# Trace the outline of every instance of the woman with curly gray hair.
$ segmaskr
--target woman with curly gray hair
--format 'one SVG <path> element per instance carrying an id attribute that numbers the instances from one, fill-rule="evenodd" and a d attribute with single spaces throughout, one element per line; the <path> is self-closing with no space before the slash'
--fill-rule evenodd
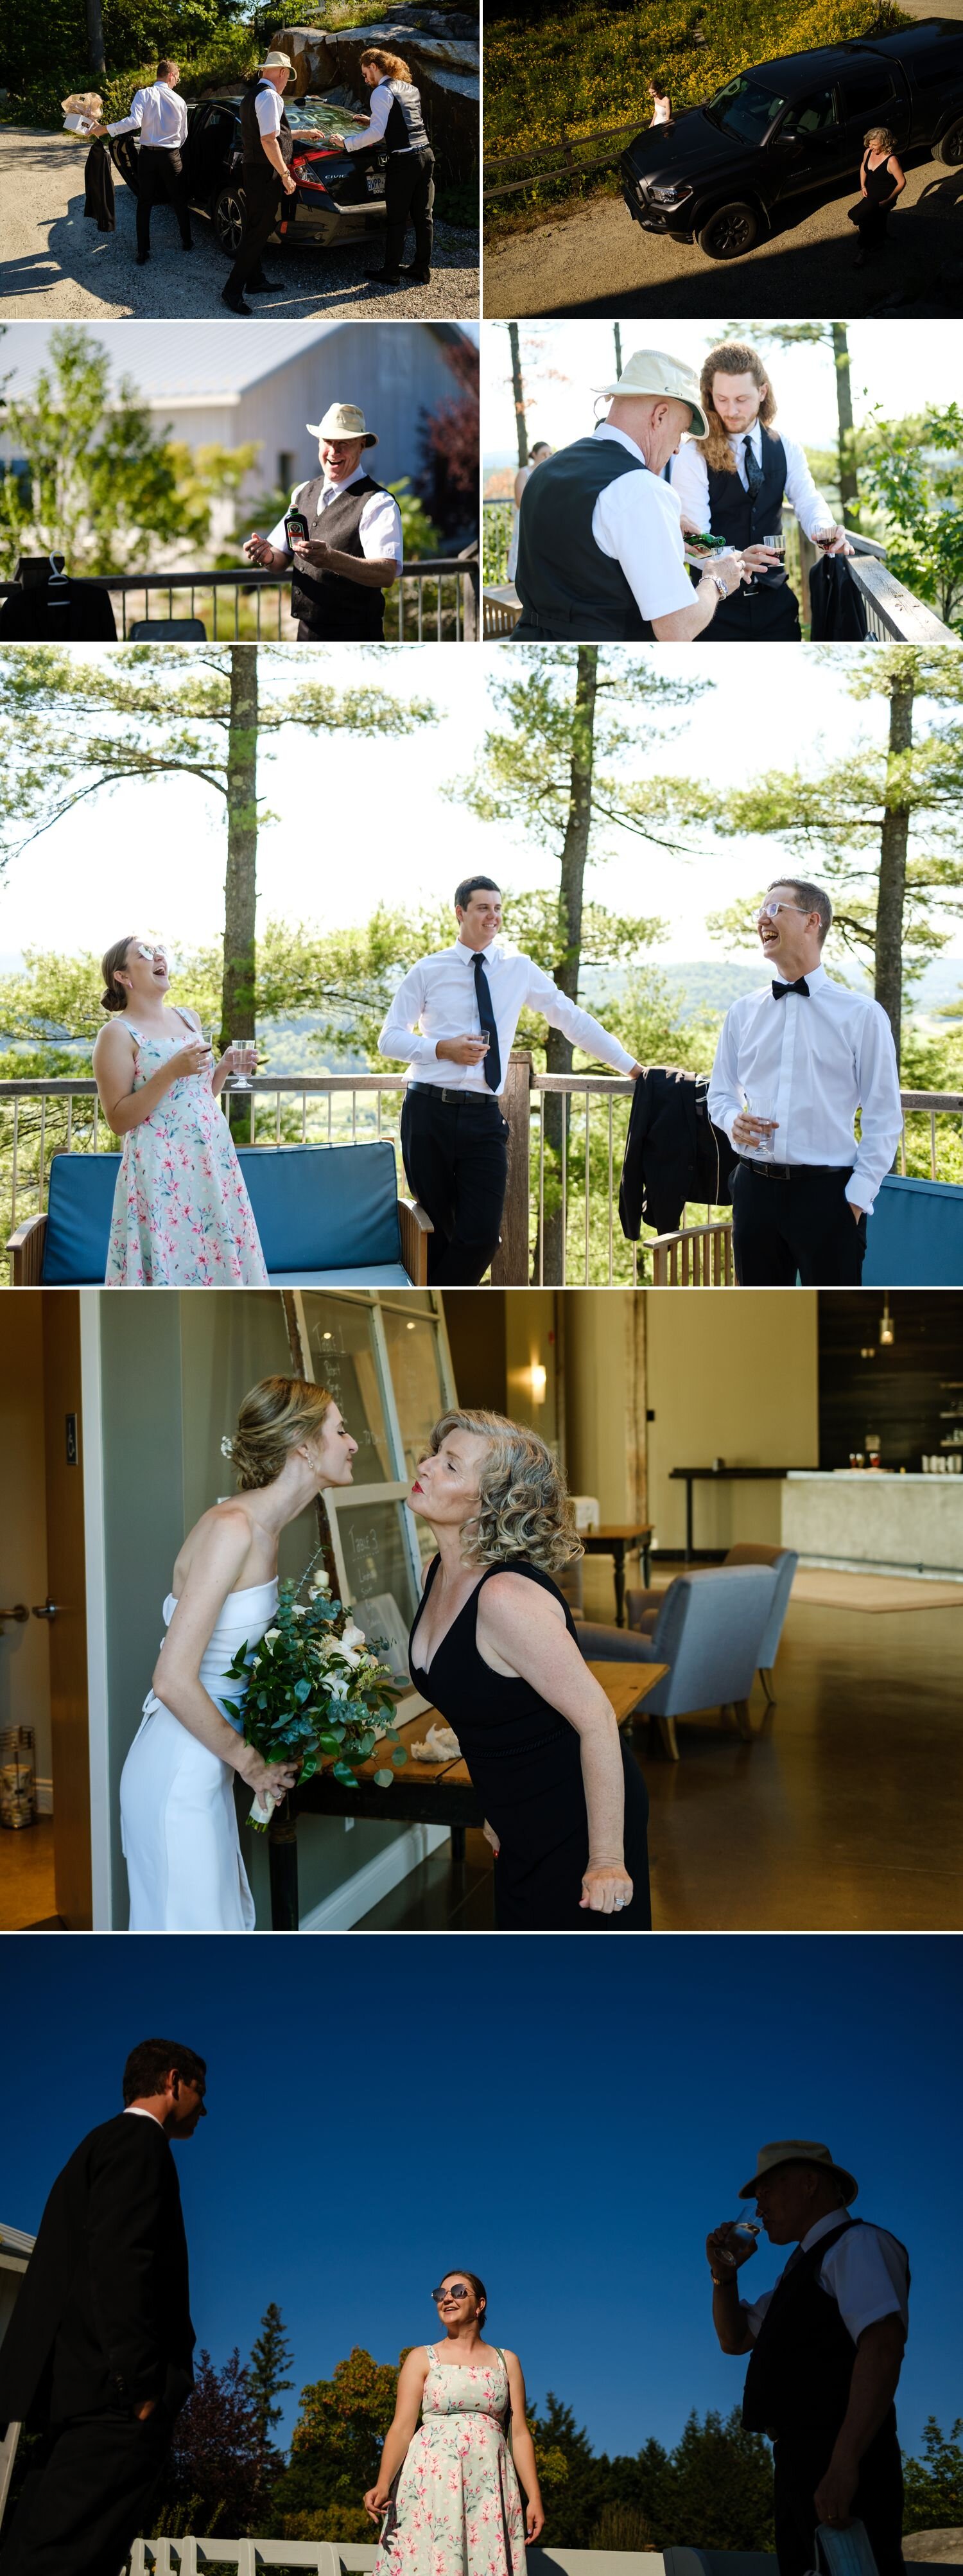
<path id="1" fill-rule="evenodd" d="M 621 1739 L 612 1707 L 579 1652 L 575 1623 L 553 1577 L 581 1551 L 561 1470 L 544 1442 L 524 1427 L 484 1410 L 451 1410 L 437 1423 L 409 1494 L 410 1508 L 429 1521 L 437 1540 L 410 1638 L 410 1675 L 449 1721 L 486 1809 L 486 1833 L 495 1852 L 496 1926 L 508 1930 L 648 1929 L 647 1798 L 642 1775 Z"/>

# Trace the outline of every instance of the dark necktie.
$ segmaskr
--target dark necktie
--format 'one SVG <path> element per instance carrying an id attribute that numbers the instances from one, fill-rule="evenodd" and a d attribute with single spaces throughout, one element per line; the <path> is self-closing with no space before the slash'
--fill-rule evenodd
<path id="1" fill-rule="evenodd" d="M 501 1087 L 501 1068 L 498 1038 L 489 985 L 481 952 L 474 952 L 473 963 L 476 996 L 481 1032 L 489 1037 L 490 1042 L 484 1061 L 485 1080 L 490 1089 L 497 1094 Z"/>
<path id="2" fill-rule="evenodd" d="M 747 488 L 750 499 L 754 501 L 762 485 L 763 477 L 761 465 L 757 460 L 752 445 L 751 434 L 747 434 L 742 441 L 743 457 Z"/>
<path id="3" fill-rule="evenodd" d="M 788 983 L 776 980 L 772 981 L 772 994 L 777 1000 L 783 998 L 790 993 L 795 993 L 806 998 L 810 998 L 810 989 L 803 975 L 793 983 Z"/>

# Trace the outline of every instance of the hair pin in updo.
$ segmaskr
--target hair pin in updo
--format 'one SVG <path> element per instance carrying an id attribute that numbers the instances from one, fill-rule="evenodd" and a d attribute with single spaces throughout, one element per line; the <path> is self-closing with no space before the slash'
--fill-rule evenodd
<path id="1" fill-rule="evenodd" d="M 221 1455 L 227 1459 L 232 1459 L 234 1455 L 234 1440 L 229 1436 L 226 1435 L 221 1438 L 220 1447 Z"/>

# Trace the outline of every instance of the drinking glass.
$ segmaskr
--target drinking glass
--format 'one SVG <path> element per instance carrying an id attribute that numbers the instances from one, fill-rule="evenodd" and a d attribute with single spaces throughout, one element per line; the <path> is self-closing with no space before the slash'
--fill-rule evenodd
<path id="1" fill-rule="evenodd" d="M 760 2231 L 760 2223 L 747 2220 L 740 2220 L 729 2224 L 726 2231 L 731 2243 L 732 2251 L 724 2247 L 720 2250 L 720 2259 L 733 2268 L 737 2267 L 740 2259 L 746 2259 L 752 2249 Z"/>
<path id="2" fill-rule="evenodd" d="M 812 541 L 825 554 L 835 541 L 835 531 L 833 525 L 819 527 L 814 533 Z"/>
<path id="3" fill-rule="evenodd" d="M 233 1084 L 236 1089 L 250 1088 L 256 1053 L 254 1041 L 249 1039 L 231 1041 L 232 1053 L 232 1076 Z"/>
<path id="4" fill-rule="evenodd" d="M 745 1105 L 747 1114 L 758 1121 L 766 1123 L 770 1130 L 774 1127 L 776 1118 L 776 1102 L 748 1096 Z M 773 1132 L 765 1134 L 747 1150 L 753 1157 L 773 1159 L 775 1150 Z"/>
<path id="5" fill-rule="evenodd" d="M 786 543 L 785 534 L 781 531 L 763 536 L 761 541 L 764 547 L 778 555 L 780 562 L 784 562 L 786 550 Z"/>

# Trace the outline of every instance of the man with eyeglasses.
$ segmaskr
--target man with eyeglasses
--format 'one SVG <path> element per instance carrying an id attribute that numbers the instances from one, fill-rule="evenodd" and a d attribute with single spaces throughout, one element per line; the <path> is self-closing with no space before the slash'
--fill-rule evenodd
<path id="1" fill-rule="evenodd" d="M 801 879 L 771 883 L 757 921 L 762 952 L 774 973 L 770 985 L 731 1004 L 720 1034 L 707 1097 L 710 1119 L 727 1134 L 739 1159 L 733 1178 L 733 1253 L 739 1285 L 859 1286 L 861 1280 L 867 1220 L 883 1177 L 891 1169 L 902 1127 L 898 1066 L 889 1018 L 874 998 L 831 981 L 822 963 L 822 948 L 832 920 L 832 904 L 824 889 Z M 853 1131 L 860 1112 L 860 1142 Z"/>

